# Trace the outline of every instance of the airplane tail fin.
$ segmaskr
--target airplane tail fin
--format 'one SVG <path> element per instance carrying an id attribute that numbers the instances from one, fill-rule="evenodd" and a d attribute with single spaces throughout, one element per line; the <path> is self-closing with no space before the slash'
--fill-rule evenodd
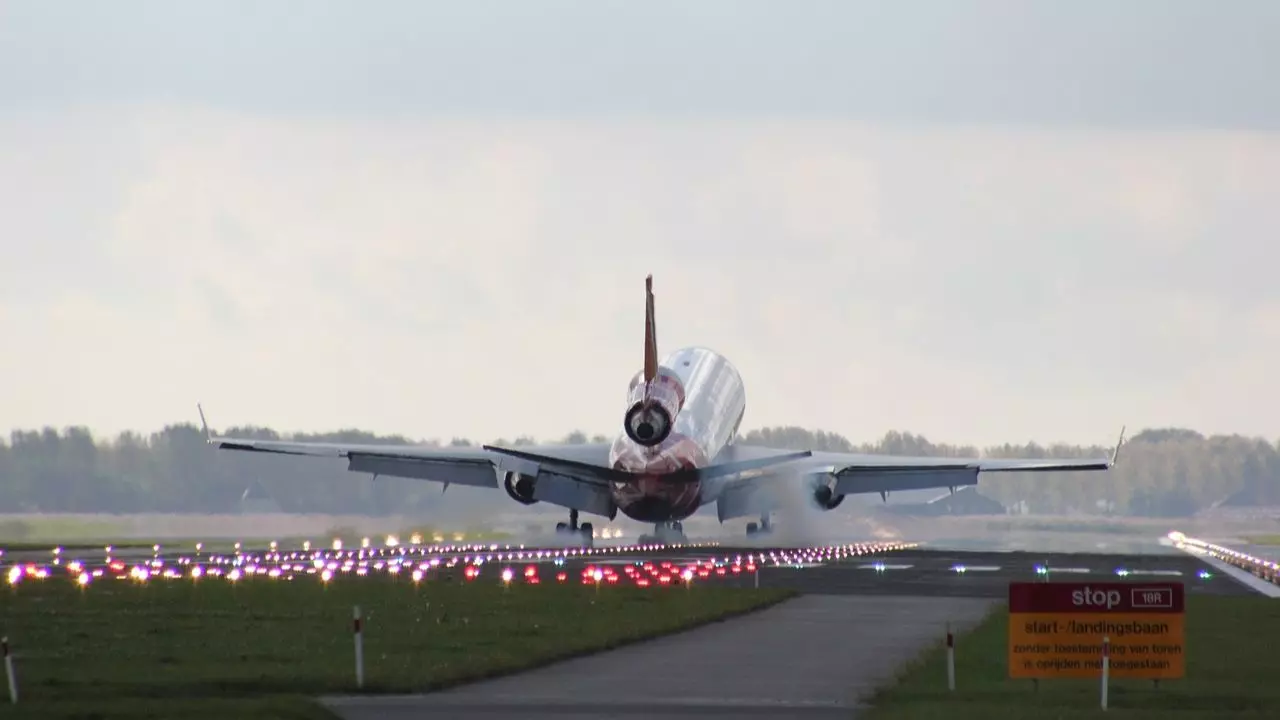
<path id="1" fill-rule="evenodd" d="M 644 368 L 644 379 L 647 384 L 656 377 L 658 369 L 658 362 L 654 300 L 652 289 L 652 274 L 646 276 L 646 310 L 645 333 Z"/>

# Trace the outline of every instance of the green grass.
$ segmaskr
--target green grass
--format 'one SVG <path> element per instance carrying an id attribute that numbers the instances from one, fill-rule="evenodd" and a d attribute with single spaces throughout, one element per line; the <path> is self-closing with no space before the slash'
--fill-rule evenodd
<path id="1" fill-rule="evenodd" d="M 123 525 L 107 519 L 97 520 L 62 518 L 33 517 L 28 519 L 6 518 L 0 520 L 0 548 L 18 544 L 47 544 L 51 547 L 59 539 L 86 542 L 100 537 L 107 538 L 120 535 Z"/>
<path id="2" fill-rule="evenodd" d="M 370 548 L 386 548 L 387 533 L 361 535 L 349 529 L 339 528 L 335 531 L 311 536 L 258 538 L 167 538 L 151 539 L 103 535 L 65 534 L 60 536 L 45 532 L 38 533 L 36 539 L 18 540 L 7 540 L 0 534 L 0 548 L 6 552 L 25 551 L 51 551 L 55 546 L 67 551 L 76 550 L 99 551 L 109 546 L 116 550 L 148 548 L 158 545 L 166 552 L 179 551 L 194 552 L 198 544 L 204 552 L 232 552 L 238 543 L 244 549 L 266 549 L 273 541 L 282 549 L 299 549 L 307 542 L 317 549 L 329 549 L 336 537 L 341 540 L 345 549 L 361 548 L 363 539 L 368 538 Z M 419 535 L 421 545 L 439 544 L 433 538 L 442 537 L 440 544 L 500 544 L 509 540 L 511 536 L 500 532 L 482 530 L 448 531 L 443 532 L 411 528 L 401 533 L 393 533 L 402 545 L 408 545 L 415 534 Z M 61 542 L 51 538 L 62 537 Z"/>
<path id="3" fill-rule="evenodd" d="M 1149 521 L 1130 519 L 1103 519 L 1078 521 L 1061 519 L 1014 518 L 991 521 L 986 523 L 986 531 L 996 533 L 1019 532 L 1046 532 L 1079 533 L 1146 536 L 1152 532 L 1153 523 Z"/>
<path id="4" fill-rule="evenodd" d="M 157 542 L 165 547 L 193 549 L 197 543 L 203 543 L 204 547 L 231 550 L 238 541 L 245 547 L 264 548 L 272 541 L 278 541 L 282 547 L 300 547 L 304 541 L 310 541 L 318 547 L 329 547 L 335 537 L 341 539 L 346 547 L 358 547 L 363 537 L 368 537 L 372 546 L 384 546 L 388 531 L 362 533 L 351 527 L 340 526 L 309 534 L 268 537 L 238 537 L 153 539 L 130 532 L 129 528 L 137 523 L 107 515 L 72 517 L 34 514 L 25 516 L 7 516 L 0 519 L 0 548 L 8 551 L 49 549 L 55 546 L 95 549 L 108 545 L 119 548 L 150 547 Z M 424 544 L 432 544 L 435 537 L 440 537 L 442 543 L 492 543 L 510 540 L 512 535 L 481 526 L 443 527 L 413 525 L 395 529 L 391 532 L 405 545 L 416 532 Z"/>
<path id="5" fill-rule="evenodd" d="M 364 643 L 367 692 L 419 692 L 509 672 L 674 631 L 770 605 L 790 595 L 786 592 L 710 586 L 641 588 L 621 586 L 585 587 L 577 583 L 557 584 L 547 566 L 543 585 L 502 587 L 493 569 L 472 583 L 436 579 L 416 585 L 409 579 L 339 577 L 326 586 L 313 577 L 288 581 L 258 578 L 233 584 L 223 579 L 148 581 L 101 579 L 83 590 L 61 577 L 0 588 L 0 631 L 9 636 L 17 661 L 21 698 L 16 714 L 4 703 L 0 716 L 40 718 L 331 718 L 307 697 L 355 691 L 351 613 L 357 603 L 365 616 Z"/>
<path id="6" fill-rule="evenodd" d="M 1098 680 L 1041 680 L 1037 691 L 1030 680 L 1010 680 L 1007 676 L 1007 612 L 1002 605 L 970 633 L 956 639 L 957 691 L 950 694 L 946 688 L 945 650 L 938 645 L 901 673 L 898 683 L 876 694 L 868 720 L 919 720 L 1014 719 L 1063 720 L 1094 717 L 1187 720 L 1230 718 L 1275 718 L 1280 707 L 1280 684 L 1275 683 L 1275 638 L 1280 629 L 1280 602 L 1262 597 L 1189 596 L 1185 637 L 1187 652 L 1185 679 L 1161 681 L 1158 688 L 1149 680 L 1112 681 L 1109 693 L 1109 710 L 1104 713 L 1099 706 Z"/>
<path id="7" fill-rule="evenodd" d="M 1243 538 L 1247 543 L 1255 545 L 1280 545 L 1280 534 L 1262 534 L 1260 535 L 1248 535 Z"/>

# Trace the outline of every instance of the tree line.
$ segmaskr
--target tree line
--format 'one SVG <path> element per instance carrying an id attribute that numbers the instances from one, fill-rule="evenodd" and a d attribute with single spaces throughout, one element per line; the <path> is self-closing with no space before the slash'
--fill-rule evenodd
<path id="1" fill-rule="evenodd" d="M 442 497 L 440 484 L 397 478 L 370 479 L 347 472 L 345 461 L 215 451 L 197 426 L 179 423 L 146 436 L 130 431 L 108 440 L 95 438 L 86 428 L 19 430 L 0 443 L 0 513 L 45 512 L 168 513 L 221 513 L 242 511 L 248 502 L 263 502 L 284 512 L 381 515 L 423 512 L 435 507 L 494 501 L 492 494 L 452 490 Z M 1280 503 L 1280 447 L 1263 439 L 1231 435 L 1204 436 L 1189 429 L 1144 430 L 1125 444 L 1119 465 L 1108 473 L 1016 473 L 983 475 L 978 490 L 1010 507 L 1037 514 L 1073 513 L 1160 516 L 1184 516 L 1228 500 L 1261 505 Z M 980 448 L 935 443 L 912 433 L 891 431 L 875 442 L 856 444 L 840 434 L 796 427 L 772 427 L 749 431 L 740 441 L 780 448 L 927 456 L 1055 457 L 1107 457 L 1112 447 L 1026 444 Z M 403 436 L 382 436 L 356 430 L 285 437 L 268 428 L 230 428 L 226 434 L 251 438 L 394 445 L 412 442 Z M 607 437 L 574 432 L 558 442 L 607 442 Z M 474 443 L 457 437 L 447 443 L 429 442 L 425 445 L 468 446 Z M 534 439 L 523 437 L 493 444 L 529 445 Z"/>

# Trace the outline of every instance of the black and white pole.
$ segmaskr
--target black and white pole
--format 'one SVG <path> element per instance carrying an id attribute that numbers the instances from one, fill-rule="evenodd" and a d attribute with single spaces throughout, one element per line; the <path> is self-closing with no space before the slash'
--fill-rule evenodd
<path id="1" fill-rule="evenodd" d="M 954 643 L 954 638 L 949 621 L 946 626 L 946 655 L 947 671 L 948 691 L 955 691 L 955 666 Z"/>
<path id="2" fill-rule="evenodd" d="M 1105 711 L 1108 706 L 1109 666 L 1109 637 L 1104 636 L 1102 647 L 1101 688 L 1101 708 Z"/>
<path id="3" fill-rule="evenodd" d="M 0 639 L 0 647 L 3 653 L 3 659 L 9 694 L 12 703 L 16 704 L 19 698 L 16 677 L 14 670 L 12 657 L 7 636 Z"/>
<path id="4" fill-rule="evenodd" d="M 363 654 L 362 639 L 362 627 L 360 610 L 359 606 L 355 606 L 353 610 L 353 620 L 354 642 L 355 662 L 356 682 L 357 688 L 363 688 L 364 682 Z"/>

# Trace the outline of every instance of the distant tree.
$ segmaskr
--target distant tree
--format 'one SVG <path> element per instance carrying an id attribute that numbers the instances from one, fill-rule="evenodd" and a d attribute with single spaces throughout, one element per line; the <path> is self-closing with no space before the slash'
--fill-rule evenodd
<path id="1" fill-rule="evenodd" d="M 201 428 L 179 423 L 146 436 L 129 431 L 111 439 L 95 439 L 86 428 L 15 430 L 0 446 L 0 512 L 236 512 L 245 489 L 258 482 L 285 511 L 313 513 L 389 513 L 425 509 L 440 500 L 440 485 L 408 479 L 380 477 L 376 482 L 348 472 L 344 461 L 214 451 L 206 442 Z M 1273 442 L 1235 435 L 1206 436 L 1184 428 L 1162 428 L 1139 431 L 1122 453 L 1119 466 L 1108 473 L 991 474 L 981 479 L 982 492 L 1008 505 L 1025 502 L 1033 513 L 1115 513 L 1170 517 L 1193 513 L 1239 493 L 1262 503 L 1280 503 L 1280 451 Z M 876 441 L 856 444 L 838 433 L 787 426 L 758 428 L 740 435 L 740 441 L 778 448 L 945 457 L 1106 457 L 1113 448 L 1100 446 L 1006 444 L 985 449 L 937 443 L 905 431 L 890 431 Z M 225 434 L 252 438 L 395 445 L 412 443 L 401 435 L 382 436 L 356 429 L 286 436 L 266 427 L 227 428 Z M 562 441 L 575 444 L 588 442 L 587 433 L 573 430 Z M 528 446 L 536 440 L 523 436 L 497 445 Z M 474 447 L 473 440 L 452 437 L 450 447 Z M 472 495 L 450 493 L 449 503 L 469 502 Z M 592 443 L 611 443 L 612 436 L 597 434 L 588 438 Z"/>

